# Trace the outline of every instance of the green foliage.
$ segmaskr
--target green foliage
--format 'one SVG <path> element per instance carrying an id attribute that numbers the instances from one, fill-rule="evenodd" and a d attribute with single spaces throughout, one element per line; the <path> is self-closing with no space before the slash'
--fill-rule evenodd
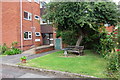
<path id="1" fill-rule="evenodd" d="M 12 48 L 14 49 L 10 49 L 4 52 L 5 55 L 11 55 L 20 54 L 21 52 L 21 50 L 16 48 Z"/>
<path id="2" fill-rule="evenodd" d="M 11 47 L 14 48 L 15 48 L 15 46 L 19 43 L 17 42 L 12 42 Z"/>
<path id="3" fill-rule="evenodd" d="M 8 48 L 6 44 L 4 42 L 4 44 L 0 46 L 0 50 L 1 54 L 5 54 L 3 53 L 8 50 Z"/>
<path id="4" fill-rule="evenodd" d="M 96 15 L 94 15 L 97 20 L 96 19 L 96 23 L 105 23 L 103 24 L 108 23 L 112 25 L 116 25 L 118 21 L 119 10 L 117 9 L 117 5 L 113 2 L 97 2 L 95 3 L 94 14 Z"/>
<path id="5" fill-rule="evenodd" d="M 6 44 L 5 43 L 1 46 L 0 47 L 0 51 L 2 54 L 9 55 L 20 54 L 22 51 L 19 49 L 15 48 L 15 47 L 18 43 L 19 42 L 14 42 L 11 44 L 11 48 L 8 48 Z"/>
<path id="6" fill-rule="evenodd" d="M 62 37 L 64 42 L 71 45 L 76 43 L 74 43 L 80 34 L 81 32 L 84 39 L 83 44 L 88 48 L 92 48 L 98 52 L 105 57 L 106 56 L 107 56 L 111 53 L 115 53 L 115 51 L 118 47 L 119 48 L 117 43 L 120 43 L 120 37 L 117 37 L 119 36 L 114 33 L 116 33 L 115 31 L 109 35 L 107 35 L 108 33 L 104 30 L 100 31 L 99 32 L 99 28 L 103 28 L 102 27 L 105 29 L 104 24 L 110 24 L 115 26 L 116 24 L 117 26 L 118 18 L 118 17 L 120 14 L 117 8 L 117 5 L 113 2 L 63 2 L 56 2 L 54 3 L 49 3 L 46 10 L 47 13 L 45 17 L 46 17 L 46 20 L 50 19 L 52 23 L 53 21 L 53 24 L 58 30 L 62 32 L 62 34 L 60 33 Z M 112 66 L 115 67 L 115 64 L 112 63 L 114 61 L 116 62 L 116 60 L 115 60 L 111 61 L 110 62 L 108 58 L 109 63 L 107 64 Z M 108 66 L 108 71 L 109 69 L 110 66 Z M 113 68 L 110 68 L 111 70 L 115 68 Z M 72 32 L 73 31 L 75 32 Z M 113 73 L 114 75 L 114 72 Z"/>
<path id="7" fill-rule="evenodd" d="M 73 33 L 75 32 L 73 31 L 64 31 L 66 32 L 62 32 L 62 36 L 61 34 L 63 43 L 70 45 L 75 45 L 77 40 L 77 35 Z"/>
<path id="8" fill-rule="evenodd" d="M 57 30 L 56 34 L 56 38 L 59 38 L 61 35 L 61 31 L 59 31 Z"/>
<path id="9" fill-rule="evenodd" d="M 120 22 L 118 25 L 118 47 L 120 50 Z"/>
<path id="10" fill-rule="evenodd" d="M 95 36 L 95 39 L 91 34 L 98 32 L 100 32 L 97 30 L 101 27 L 100 26 L 107 23 L 112 25 L 116 25 L 116 24 L 118 20 L 118 16 L 119 16 L 116 4 L 113 2 L 52 2 L 47 5 L 46 11 L 46 15 L 44 17 L 47 19 L 45 20 L 49 20 L 54 24 L 52 25 L 58 29 L 59 30 L 57 31 L 62 31 L 64 33 L 66 31 L 74 31 L 73 35 L 78 35 L 73 42 L 75 42 L 79 35 L 81 35 L 80 33 L 80 32 L 83 33 L 82 36 L 83 36 L 85 41 L 82 41 L 87 43 L 91 42 L 90 41 L 94 43 L 96 38 Z M 57 37 L 58 36 L 60 36 L 59 32 L 58 33 Z M 97 43 L 99 46 L 99 41 Z M 67 39 L 71 39 L 73 38 L 69 38 Z M 91 36 L 93 37 L 88 37 Z M 68 43 L 69 44 L 72 42 Z M 95 46 L 97 45 L 92 45 Z M 103 24 L 101 24 L 102 22 Z M 92 39 L 94 38 L 94 40 Z M 65 37 L 65 34 L 64 35 Z M 67 37 L 67 34 L 66 35 Z"/>
<path id="11" fill-rule="evenodd" d="M 119 73 L 120 72 L 120 68 L 118 67 L 120 67 L 119 63 L 120 59 L 119 61 L 120 54 L 120 50 L 118 45 L 119 45 L 118 37 L 119 39 L 118 34 L 118 29 L 115 29 L 113 32 L 109 33 L 104 30 L 101 30 L 103 31 L 99 34 L 103 37 L 100 38 L 100 47 L 102 47 L 98 50 L 100 54 L 104 56 L 108 61 L 106 68 L 107 75 L 110 77 L 114 78 L 118 78 L 119 76 L 118 72 Z"/>
<path id="12" fill-rule="evenodd" d="M 22 56 L 20 59 L 20 60 L 27 59 L 27 57 L 26 56 Z"/>
<path id="13" fill-rule="evenodd" d="M 108 61 L 106 69 L 108 70 L 106 70 L 108 74 L 107 75 L 111 77 L 116 78 L 120 77 L 120 59 L 119 61 L 120 56 L 120 52 L 112 52 L 114 53 L 109 53 L 109 55 L 107 57 Z"/>
<path id="14" fill-rule="evenodd" d="M 89 35 L 90 36 L 86 35 L 85 36 L 83 39 L 82 45 L 86 46 L 85 47 L 85 49 L 91 49 L 96 51 L 96 48 L 97 50 L 100 44 L 100 36 L 98 32 L 94 32 L 93 34 L 89 34 Z"/>

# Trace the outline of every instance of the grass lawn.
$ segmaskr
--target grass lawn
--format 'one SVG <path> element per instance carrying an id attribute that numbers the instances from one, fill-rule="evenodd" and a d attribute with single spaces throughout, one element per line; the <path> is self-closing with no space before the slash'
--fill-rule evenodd
<path id="1" fill-rule="evenodd" d="M 101 78 L 105 78 L 106 77 L 105 74 L 104 70 L 105 70 L 106 63 L 107 61 L 98 55 L 97 54 L 93 54 L 93 52 L 89 50 L 86 50 L 84 51 L 85 55 L 81 56 L 80 56 L 64 57 L 63 55 L 63 51 L 53 52 L 55 53 L 50 54 L 40 57 L 30 60 L 25 64 L 20 64 L 22 65 L 34 67 L 47 69 L 54 70 L 69 72 L 73 73 L 77 73 L 85 75 L 88 75 Z"/>

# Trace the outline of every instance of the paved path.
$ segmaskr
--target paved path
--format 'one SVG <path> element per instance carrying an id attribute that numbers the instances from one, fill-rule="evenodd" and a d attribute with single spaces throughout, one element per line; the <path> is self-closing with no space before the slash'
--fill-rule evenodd
<path id="1" fill-rule="evenodd" d="M 38 57 L 46 55 L 57 51 L 59 50 L 54 50 L 42 53 L 38 54 L 35 54 L 34 52 L 35 50 L 33 49 L 35 48 L 31 49 L 22 53 L 22 54 L 13 55 L 1 57 L 0 58 L 2 58 L 2 63 L 6 63 L 15 64 L 20 63 L 20 58 L 23 56 L 27 56 L 27 60 L 28 60 Z"/>

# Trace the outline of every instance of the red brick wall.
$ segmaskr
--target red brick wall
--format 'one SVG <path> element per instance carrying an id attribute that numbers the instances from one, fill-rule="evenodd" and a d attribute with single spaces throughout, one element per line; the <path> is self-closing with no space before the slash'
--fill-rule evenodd
<path id="1" fill-rule="evenodd" d="M 40 11 L 39 4 L 34 2 L 23 2 L 23 15 L 24 13 L 24 11 L 28 11 L 28 12 L 32 13 L 32 21 L 26 20 L 24 19 L 24 14 L 23 16 L 23 33 L 26 31 L 30 31 L 33 32 L 31 27 L 35 27 L 35 29 L 36 27 L 35 32 L 40 32 L 40 26 L 39 22 L 35 19 L 34 20 L 34 15 L 36 15 L 40 16 Z M 30 45 L 35 44 L 36 45 L 40 45 L 41 44 L 40 40 L 39 42 L 35 42 L 35 39 L 41 39 L 41 37 L 36 37 L 34 32 L 33 34 L 32 32 L 32 40 L 23 40 L 23 44 L 26 45 Z M 23 35 L 23 36 L 24 36 L 25 35 Z"/>
<path id="2" fill-rule="evenodd" d="M 0 45 L 2 45 L 2 2 L 0 2 Z"/>
<path id="3" fill-rule="evenodd" d="M 12 42 L 17 41 L 18 41 L 17 36 L 17 31 L 18 31 L 17 27 L 19 27 L 19 3 L 17 2 L 3 2 L 2 5 L 2 37 L 3 43 L 5 43 L 10 46 Z"/>
<path id="4" fill-rule="evenodd" d="M 44 52 L 50 51 L 55 49 L 53 48 L 55 47 L 50 47 L 48 48 L 37 50 L 34 52 L 37 54 Z"/>
<path id="5" fill-rule="evenodd" d="M 108 32 L 112 32 L 114 27 L 115 26 L 108 26 L 110 27 L 106 27 L 106 29 Z"/>
<path id="6" fill-rule="evenodd" d="M 34 15 L 36 15 L 40 16 L 40 4 L 34 3 L 32 4 L 34 5 L 33 8 L 34 10 L 33 11 Z M 33 19 L 34 22 L 33 25 L 36 26 L 36 32 L 41 32 L 40 23 L 38 20 Z M 42 36 L 38 37 L 35 36 L 35 39 L 40 39 L 40 42 L 35 42 L 35 45 L 38 46 L 42 44 Z"/>
<path id="7" fill-rule="evenodd" d="M 1 36 L 0 37 L 1 38 L 0 42 L 2 42 L 3 39 L 3 44 L 4 43 L 5 43 L 10 46 L 11 43 L 15 41 L 19 42 L 18 48 L 19 47 L 20 47 L 21 38 L 20 19 L 20 2 L 4 2 L 2 6 L 2 14 L 3 12 L 2 17 L 3 17 L 1 22 L 2 22 L 2 39 Z M 23 40 L 24 50 L 29 49 L 33 44 L 40 45 L 42 44 L 42 37 L 36 37 L 35 34 L 36 33 L 32 33 L 32 40 L 24 40 L 24 32 L 26 31 L 30 31 L 32 32 L 32 28 L 30 27 L 36 27 L 36 28 L 35 32 L 40 32 L 40 27 L 39 20 L 38 22 L 35 18 L 34 20 L 34 15 L 36 15 L 40 16 L 40 8 L 38 3 L 35 3 L 34 0 L 33 1 L 33 2 L 29 2 L 27 1 L 22 3 L 23 7 L 22 5 L 22 11 L 23 9 L 22 14 L 23 16 L 22 17 L 23 25 L 22 23 L 23 27 L 22 25 L 23 29 L 23 34 L 22 32 Z M 28 11 L 28 12 L 32 13 L 32 21 L 26 20 L 24 18 L 24 11 Z M 41 39 L 41 41 L 37 42 L 35 42 L 35 39 Z"/>

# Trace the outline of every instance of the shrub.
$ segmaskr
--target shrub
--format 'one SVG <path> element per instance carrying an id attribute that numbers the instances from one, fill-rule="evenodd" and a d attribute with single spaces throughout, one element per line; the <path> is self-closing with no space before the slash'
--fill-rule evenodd
<path id="1" fill-rule="evenodd" d="M 7 55 L 11 55 L 20 54 L 22 51 L 20 49 L 14 48 L 15 49 L 10 49 L 4 52 L 6 53 L 3 54 Z"/>
<path id="2" fill-rule="evenodd" d="M 17 42 L 12 42 L 11 47 L 14 48 L 15 48 L 15 46 L 19 43 Z"/>
<path id="3" fill-rule="evenodd" d="M 107 74 L 109 77 L 116 78 L 120 77 L 119 75 L 120 71 L 120 63 L 119 65 L 120 61 L 119 59 L 120 57 L 120 51 L 118 52 L 109 53 L 109 55 L 107 57 L 108 62 L 106 68 L 106 70 L 108 74 Z"/>
<path id="4" fill-rule="evenodd" d="M 20 59 L 20 60 L 27 59 L 27 57 L 26 56 L 22 56 Z"/>
<path id="5" fill-rule="evenodd" d="M 3 46 L 0 46 L 0 50 L 1 54 L 5 54 L 3 53 L 9 49 L 5 43 L 4 42 Z"/>
<path id="6" fill-rule="evenodd" d="M 61 33 L 63 43 L 70 45 L 75 45 L 77 41 L 78 37 L 75 33 L 74 35 L 74 31 L 66 31 Z"/>

